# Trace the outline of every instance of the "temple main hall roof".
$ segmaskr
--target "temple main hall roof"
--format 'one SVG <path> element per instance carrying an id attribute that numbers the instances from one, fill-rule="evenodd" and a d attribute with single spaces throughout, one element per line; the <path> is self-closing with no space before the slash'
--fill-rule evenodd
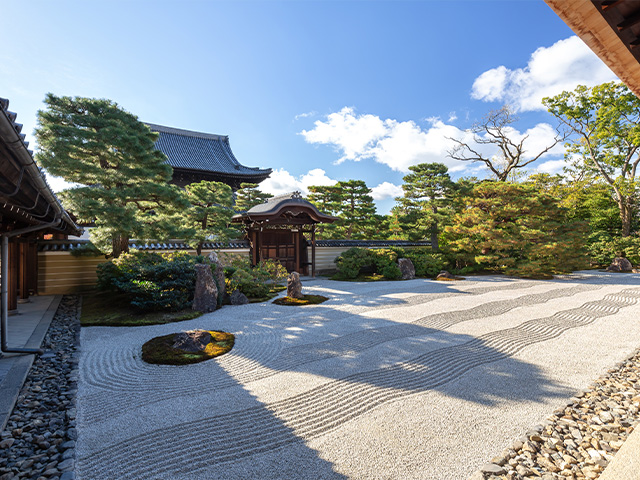
<path id="1" fill-rule="evenodd" d="M 174 182 L 182 186 L 194 181 L 207 180 L 221 181 L 237 188 L 241 182 L 254 183 L 259 183 L 268 177 L 272 170 L 243 166 L 236 158 L 231 149 L 228 136 L 211 134 L 186 130 L 146 123 L 151 130 L 159 134 L 155 147 L 166 155 L 169 163 L 174 168 Z"/>

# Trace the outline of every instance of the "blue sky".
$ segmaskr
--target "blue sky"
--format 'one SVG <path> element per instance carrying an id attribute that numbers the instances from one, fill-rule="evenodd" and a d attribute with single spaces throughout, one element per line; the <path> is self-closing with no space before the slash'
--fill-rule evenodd
<path id="1" fill-rule="evenodd" d="M 464 138 L 465 130 L 491 110 L 510 102 L 521 116 L 514 136 L 528 134 L 531 154 L 551 139 L 555 122 L 541 107 L 540 98 L 583 84 L 593 85 L 616 78 L 542 0 L 475 1 L 242 1 L 31 1 L 15 2 L 1 0 L 4 46 L 0 51 L 0 96 L 8 98 L 31 141 L 37 112 L 46 93 L 110 98 L 144 121 L 186 129 L 229 135 L 234 153 L 244 165 L 274 168 L 275 173 L 261 187 L 274 194 L 342 180 L 362 179 L 373 189 L 380 213 L 387 213 L 410 165 L 426 161 L 442 161 L 449 166 L 454 177 L 485 174 L 478 165 L 447 159 L 448 137 Z M 563 150 L 558 146 L 529 170 L 557 171 L 562 167 Z"/>

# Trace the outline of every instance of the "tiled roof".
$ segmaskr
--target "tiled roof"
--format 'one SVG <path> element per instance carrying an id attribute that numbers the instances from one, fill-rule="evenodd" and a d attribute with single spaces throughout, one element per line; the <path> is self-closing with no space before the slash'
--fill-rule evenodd
<path id="1" fill-rule="evenodd" d="M 210 134 L 185 130 L 147 123 L 151 130 L 160 134 L 154 146 L 167 156 L 169 164 L 175 168 L 213 172 L 238 177 L 266 177 L 271 173 L 271 169 L 264 169 L 249 167 L 240 164 L 231 150 L 228 136 Z"/>
<path id="2" fill-rule="evenodd" d="M 290 192 L 292 193 L 283 194 L 269 198 L 264 203 L 256 205 L 246 212 L 248 214 L 261 214 L 274 213 L 284 204 L 294 204 L 309 207 L 317 210 L 315 206 L 308 201 L 303 199 L 299 192 Z"/>
<path id="3" fill-rule="evenodd" d="M 187 244 L 181 241 L 157 242 L 142 243 L 133 240 L 128 243 L 131 249 L 150 251 L 155 250 L 195 250 Z M 88 240 L 47 240 L 38 242 L 38 251 L 70 251 L 81 248 L 90 243 Z M 207 242 L 203 243 L 203 250 L 232 249 L 245 249 L 249 248 L 249 241 L 232 241 L 230 242 Z"/>
<path id="4" fill-rule="evenodd" d="M 0 143 L 7 146 L 12 153 L 6 156 L 2 157 L 0 173 L 4 185 L 0 190 L 0 198 L 3 202 L 1 219 L 6 214 L 8 218 L 12 217 L 20 222 L 25 221 L 28 225 L 49 223 L 56 220 L 62 221 L 59 225 L 51 228 L 71 235 L 80 235 L 82 231 L 61 204 L 59 200 L 49 185 L 43 170 L 34 162 L 32 150 L 28 149 L 29 143 L 22 132 L 23 125 L 16 122 L 17 114 L 8 110 L 9 106 L 9 99 L 0 98 Z M 19 172 L 17 178 L 8 173 L 13 171 Z"/>
<path id="5" fill-rule="evenodd" d="M 316 246 L 321 247 L 361 247 L 365 248 L 378 247 L 426 247 L 431 246 L 431 242 L 427 241 L 415 241 L 393 240 L 316 240 Z"/>
<path id="6" fill-rule="evenodd" d="M 267 199 L 264 203 L 256 205 L 247 211 L 233 216 L 231 221 L 238 222 L 246 220 L 264 219 L 277 214 L 286 208 L 295 207 L 302 207 L 308 211 L 315 222 L 323 222 L 328 223 L 333 222 L 336 218 L 325 214 L 321 212 L 310 202 L 304 199 L 298 191 L 276 196 Z"/>

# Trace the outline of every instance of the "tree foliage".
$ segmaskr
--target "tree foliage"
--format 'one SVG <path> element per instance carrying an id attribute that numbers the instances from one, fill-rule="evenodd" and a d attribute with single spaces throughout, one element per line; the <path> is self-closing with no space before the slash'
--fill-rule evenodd
<path id="1" fill-rule="evenodd" d="M 622 83 L 611 82 L 594 87 L 579 86 L 572 92 L 564 92 L 554 97 L 542 99 L 544 104 L 566 130 L 572 135 L 571 140 L 567 145 L 567 157 L 573 163 L 571 168 L 578 173 L 578 178 L 588 180 L 595 178 L 602 180 L 612 191 L 618 207 L 621 224 L 621 236 L 629 236 L 637 219 L 639 200 L 637 169 L 640 162 L 640 100 Z"/>
<path id="2" fill-rule="evenodd" d="M 239 186 L 242 188 L 236 192 L 235 209 L 238 212 L 245 212 L 253 207 L 263 203 L 274 195 L 260 191 L 257 184 L 249 183 L 243 183 Z"/>
<path id="3" fill-rule="evenodd" d="M 570 272 L 585 265 L 584 248 L 585 228 L 582 223 L 568 220 L 564 209 L 560 207 L 557 199 L 528 185 L 507 182 L 485 181 L 476 185 L 470 193 L 460 199 L 462 207 L 450 226 L 446 227 L 446 235 L 449 241 L 448 250 L 452 252 L 458 268 L 471 267 L 497 271 L 512 275 L 531 277 L 542 277 L 557 273 Z"/>
<path id="4" fill-rule="evenodd" d="M 129 238 L 149 238 L 164 239 L 182 234 L 180 222 L 175 221 L 177 213 L 188 205 L 182 193 L 177 187 L 168 184 L 173 172 L 163 154 L 153 147 L 157 136 L 133 115 L 109 100 L 77 97 L 59 97 L 48 93 L 45 99 L 46 109 L 39 111 L 36 133 L 39 149 L 35 159 L 52 174 L 79 185 L 61 193 L 65 206 L 82 221 L 95 224 L 96 228 L 91 232 L 93 243 L 104 253 L 116 257 L 127 251 Z"/>
<path id="5" fill-rule="evenodd" d="M 307 198 L 322 212 L 339 217 L 337 221 L 332 224 L 321 225 L 318 229 L 318 237 L 325 238 L 366 239 L 378 236 L 376 225 L 383 219 L 376 215 L 376 208 L 371 195 L 371 189 L 367 187 L 365 182 L 360 180 L 350 180 L 348 181 L 341 181 L 334 185 L 328 186 L 313 186 L 309 188 L 310 193 Z"/>
<path id="6" fill-rule="evenodd" d="M 220 182 L 203 181 L 191 184 L 185 187 L 187 198 L 191 206 L 183 212 L 182 216 L 185 227 L 190 228 L 189 243 L 196 249 L 197 255 L 201 255 L 202 245 L 207 240 L 223 241 L 236 234 L 236 230 L 228 227 L 234 213 L 233 206 L 233 193 L 231 187 Z"/>
<path id="7" fill-rule="evenodd" d="M 404 196 L 397 199 L 404 213 L 404 226 L 422 239 L 430 237 L 433 250 L 438 250 L 438 236 L 442 226 L 449 221 L 451 214 L 451 204 L 455 184 L 451 181 L 446 165 L 438 163 L 424 163 L 408 167 L 411 173 L 403 177 L 404 182 L 402 186 Z"/>

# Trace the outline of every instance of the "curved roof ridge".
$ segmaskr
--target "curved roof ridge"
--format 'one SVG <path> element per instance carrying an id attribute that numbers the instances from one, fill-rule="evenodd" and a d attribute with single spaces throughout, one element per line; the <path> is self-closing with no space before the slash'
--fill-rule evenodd
<path id="1" fill-rule="evenodd" d="M 147 122 L 143 122 L 153 131 L 157 132 L 174 134 L 179 135 L 206 139 L 226 141 L 227 143 L 229 138 L 228 135 L 212 134 L 203 132 L 199 132 L 191 130 L 182 129 L 155 124 Z"/>

